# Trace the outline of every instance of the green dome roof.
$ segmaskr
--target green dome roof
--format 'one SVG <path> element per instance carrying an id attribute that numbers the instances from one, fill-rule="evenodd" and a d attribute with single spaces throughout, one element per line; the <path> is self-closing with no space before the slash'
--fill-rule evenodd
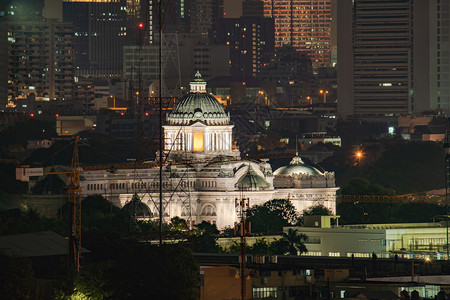
<path id="1" fill-rule="evenodd" d="M 249 190 L 263 188 L 267 188 L 269 187 L 269 183 L 262 177 L 256 173 L 250 165 L 248 167 L 248 171 L 240 178 L 236 184 L 236 188 L 244 190 Z"/>
<path id="2" fill-rule="evenodd" d="M 146 204 L 142 202 L 137 194 L 136 194 L 132 197 L 131 201 L 126 204 L 122 207 L 122 210 L 128 212 L 132 217 L 137 218 L 151 218 L 153 215 L 150 209 Z"/>
<path id="3" fill-rule="evenodd" d="M 32 189 L 32 193 L 36 195 L 59 195 L 64 193 L 67 187 L 66 183 L 62 180 L 60 176 L 56 174 L 48 174 L 50 175 L 46 175 L 41 179 L 40 179 Z M 52 171 L 54 171 L 53 168 Z"/>
<path id="4" fill-rule="evenodd" d="M 225 112 L 223 107 L 216 98 L 206 92 L 206 82 L 201 77 L 200 73 L 197 72 L 193 81 L 190 83 L 191 87 L 191 91 L 180 99 L 172 111 L 167 118 L 168 123 L 172 125 L 184 125 L 192 123 L 196 121 L 202 121 L 208 124 L 224 125 L 229 123 L 229 115 Z"/>
<path id="5" fill-rule="evenodd" d="M 320 171 L 313 167 L 305 164 L 304 163 L 300 157 L 296 156 L 292 160 L 289 165 L 280 167 L 276 171 L 275 169 L 274 175 L 285 175 L 300 174 L 319 175 L 323 175 Z"/>

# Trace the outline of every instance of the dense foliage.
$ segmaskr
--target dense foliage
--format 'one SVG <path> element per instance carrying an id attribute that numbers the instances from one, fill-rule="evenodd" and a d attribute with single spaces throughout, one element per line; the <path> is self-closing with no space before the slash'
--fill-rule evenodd
<path id="1" fill-rule="evenodd" d="M 434 204 L 414 203 L 405 204 L 395 203 L 384 203 L 342 202 L 337 204 L 337 214 L 341 216 L 340 221 L 341 224 L 363 224 L 392 223 L 404 223 L 427 222 L 431 222 L 435 217 L 445 215 L 446 213 L 446 207 L 441 205 Z"/>
<path id="2" fill-rule="evenodd" d="M 257 239 L 255 243 L 251 246 L 246 243 L 246 253 L 253 254 L 285 255 L 300 255 L 307 252 L 307 249 L 304 243 L 307 239 L 306 235 L 298 232 L 298 230 L 294 229 L 288 229 L 288 232 L 282 233 L 282 237 L 271 242 L 268 242 L 265 238 Z M 224 250 L 229 253 L 240 254 L 240 243 L 234 242 L 232 246 Z"/>
<path id="3" fill-rule="evenodd" d="M 412 142 L 403 140 L 400 138 L 391 138 L 372 143 L 358 144 L 358 148 L 364 153 L 359 163 L 355 156 L 356 149 L 350 146 L 343 147 L 332 156 L 326 159 L 321 165 L 324 169 L 336 172 L 336 181 L 337 185 L 342 187 L 346 185 L 354 178 L 364 178 L 375 184 L 385 188 L 394 190 L 396 194 L 404 194 L 421 192 L 436 189 L 444 188 L 445 180 L 445 174 L 444 169 L 445 163 L 445 153 L 441 144 L 433 142 Z"/>
<path id="4" fill-rule="evenodd" d="M 247 219 L 252 225 L 252 233 L 262 233 L 267 234 L 280 233 L 283 231 L 283 227 L 295 225 L 300 221 L 300 217 L 295 208 L 289 200 L 279 199 L 275 199 L 265 203 L 262 205 L 256 205 L 250 208 L 247 212 Z"/>

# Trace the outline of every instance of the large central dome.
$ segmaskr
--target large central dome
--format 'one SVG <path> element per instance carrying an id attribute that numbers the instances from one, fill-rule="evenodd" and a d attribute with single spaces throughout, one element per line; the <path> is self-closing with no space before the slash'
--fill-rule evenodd
<path id="1" fill-rule="evenodd" d="M 168 115 L 167 120 L 168 124 L 173 125 L 187 125 L 198 121 L 203 122 L 208 125 L 224 125 L 229 124 L 230 118 L 228 114 L 224 111 L 223 107 L 216 98 L 206 92 L 206 82 L 202 79 L 201 74 L 197 72 L 194 79 L 190 84 L 190 93 L 181 98 L 170 114 Z"/>

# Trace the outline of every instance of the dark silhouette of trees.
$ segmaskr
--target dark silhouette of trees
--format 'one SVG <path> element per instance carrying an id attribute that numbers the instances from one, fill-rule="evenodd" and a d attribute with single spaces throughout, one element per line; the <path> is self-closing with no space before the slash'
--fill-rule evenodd
<path id="1" fill-rule="evenodd" d="M 252 233 L 280 233 L 283 231 L 283 227 L 294 225 L 299 222 L 299 215 L 295 208 L 289 200 L 281 199 L 275 199 L 265 203 L 262 205 L 257 205 L 250 208 L 247 212 L 247 220 L 251 223 Z"/>
<path id="2" fill-rule="evenodd" d="M 340 192 L 343 195 L 395 195 L 395 191 L 392 189 L 388 189 L 378 184 L 374 184 L 365 178 L 361 178 L 357 177 L 350 180 L 345 186 L 341 187 Z"/>
<path id="3" fill-rule="evenodd" d="M 291 255 L 295 255 L 305 253 L 308 251 L 304 243 L 307 239 L 307 237 L 305 234 L 299 233 L 297 229 L 293 229 L 289 228 L 287 232 L 283 232 L 282 239 L 286 240 L 288 243 L 288 250 L 287 252 Z"/>
<path id="4" fill-rule="evenodd" d="M 311 206 L 304 210 L 303 211 L 303 216 L 321 215 L 324 216 L 331 216 L 332 214 L 332 213 L 328 208 L 321 204 L 318 204 Z"/>
<path id="5" fill-rule="evenodd" d="M 31 260 L 27 258 L 12 258 L 0 256 L 0 265 L 2 266 L 0 269 L 0 300 L 19 299 L 36 299 L 36 285 Z"/>
<path id="6" fill-rule="evenodd" d="M 198 285 L 200 281 L 198 267 L 195 262 L 192 253 L 184 246 L 175 244 L 159 246 L 149 245 L 138 243 L 122 243 L 123 248 L 112 258 L 89 264 L 83 267 L 82 275 L 77 277 L 75 281 L 75 292 L 91 299 L 198 299 L 199 295 Z"/>

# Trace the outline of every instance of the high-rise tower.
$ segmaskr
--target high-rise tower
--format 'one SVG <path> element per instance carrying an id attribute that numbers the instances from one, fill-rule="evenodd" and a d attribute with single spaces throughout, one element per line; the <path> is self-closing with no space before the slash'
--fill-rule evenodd
<path id="1" fill-rule="evenodd" d="M 75 61 L 76 73 L 78 76 L 111 78 L 121 76 L 123 54 L 123 47 L 127 35 L 126 18 L 126 0 L 105 0 L 101 1 L 93 0 L 89 1 L 77 0 L 64 0 L 63 7 L 63 20 L 74 24 Z"/>
<path id="2" fill-rule="evenodd" d="M 273 18 L 275 22 L 275 47 L 279 48 L 285 45 L 290 45 L 298 50 L 308 53 L 313 65 L 314 69 L 330 66 L 331 21 L 331 0 L 290 0 L 286 1 L 274 0 L 264 0 L 264 16 Z"/>
<path id="3" fill-rule="evenodd" d="M 393 115 L 419 113 L 429 109 L 450 109 L 450 67 L 449 54 L 450 50 L 449 33 L 449 2 L 440 0 L 398 0 L 394 1 L 382 0 L 343 0 L 338 2 L 338 114 L 342 116 L 353 115 Z"/>
<path id="4" fill-rule="evenodd" d="M 7 57 L 8 65 L 8 100 L 14 100 L 27 97 L 32 93 L 38 98 L 45 100 L 68 100 L 72 98 L 74 73 L 73 64 L 73 27 L 70 23 L 47 20 L 42 21 L 37 20 L 35 21 L 14 21 L 6 23 L 4 27 L 7 32 L 7 37 L 8 53 Z"/>
<path id="5" fill-rule="evenodd" d="M 262 67 L 263 63 L 262 58 L 264 54 L 273 53 L 274 49 L 274 30 L 273 19 L 260 17 L 242 17 L 240 18 L 232 18 L 222 19 L 218 24 L 215 34 L 216 42 L 220 44 L 225 44 L 229 46 L 230 58 L 230 73 L 235 76 L 245 81 L 256 78 Z"/>

